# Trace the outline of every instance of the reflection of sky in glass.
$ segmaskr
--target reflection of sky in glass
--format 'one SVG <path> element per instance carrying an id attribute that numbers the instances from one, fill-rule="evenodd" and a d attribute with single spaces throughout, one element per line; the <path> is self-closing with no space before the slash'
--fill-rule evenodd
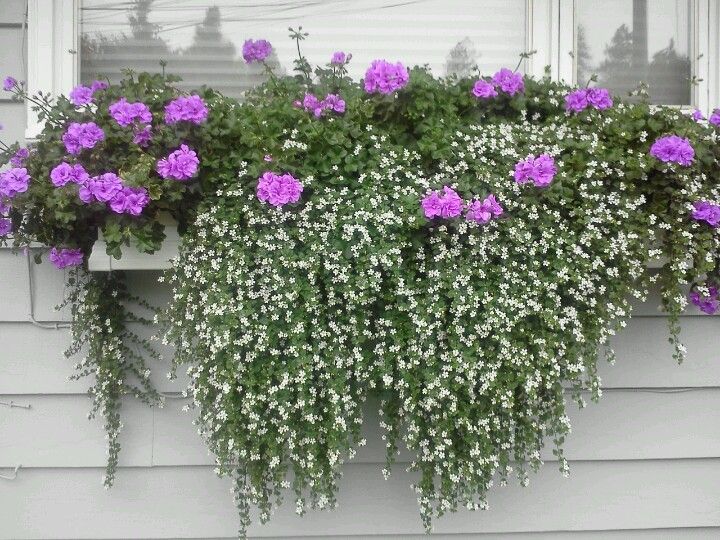
<path id="1" fill-rule="evenodd" d="M 690 28 L 691 0 L 582 0 L 577 2 L 576 23 L 582 29 L 587 47 L 584 65 L 580 65 L 578 71 L 578 81 L 584 83 L 592 72 L 597 72 L 606 86 L 623 93 L 633 87 L 641 79 L 651 84 L 650 91 L 653 101 L 678 104 L 688 104 L 690 99 L 689 87 L 691 39 Z M 646 67 L 633 65 L 622 70 L 616 66 L 621 63 L 615 53 L 615 66 L 608 66 L 608 49 L 619 28 L 624 24 L 631 33 L 633 29 L 633 8 L 646 6 L 647 24 L 644 41 L 647 45 Z M 626 51 L 629 59 L 638 54 L 636 43 L 631 43 Z M 659 53 L 663 56 L 659 61 L 654 58 Z M 667 50 L 672 41 L 672 49 Z"/>
<path id="2" fill-rule="evenodd" d="M 303 44 L 303 51 L 312 64 L 325 64 L 334 50 L 344 50 L 353 54 L 350 70 L 352 77 L 361 78 L 368 63 L 376 58 L 401 61 L 409 66 L 428 64 L 436 75 L 446 75 L 449 51 L 464 39 L 465 49 L 458 55 L 460 64 L 478 64 L 483 73 L 490 73 L 503 66 L 515 66 L 520 53 L 525 50 L 525 0 L 203 0 L 156 0 L 150 4 L 149 22 L 159 26 L 158 35 L 174 53 L 186 48 L 193 42 L 197 26 L 203 19 L 209 6 L 217 6 L 220 10 L 222 35 L 235 45 L 238 58 L 244 40 L 250 38 L 266 38 L 273 44 L 281 64 L 287 72 L 291 71 L 296 52 L 294 43 L 288 38 L 288 26 L 301 26 L 311 34 Z M 127 19 L 134 2 L 106 0 L 83 0 L 81 26 L 84 37 L 116 38 L 132 33 Z"/>

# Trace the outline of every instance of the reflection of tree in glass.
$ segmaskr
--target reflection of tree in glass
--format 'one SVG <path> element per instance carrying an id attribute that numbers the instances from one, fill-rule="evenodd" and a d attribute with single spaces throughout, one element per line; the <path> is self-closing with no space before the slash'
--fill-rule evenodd
<path id="1" fill-rule="evenodd" d="M 578 79 L 578 83 L 582 84 L 586 83 L 593 73 L 590 50 L 585 33 L 585 29 L 582 25 L 578 25 L 576 39 L 576 54 L 575 58 L 577 67 Z"/>
<path id="2" fill-rule="evenodd" d="M 122 34 L 115 36 L 101 34 L 94 36 L 83 33 L 81 37 L 81 48 L 82 70 L 83 79 L 87 81 L 106 76 L 110 78 L 111 82 L 118 82 L 122 77 L 120 72 L 121 68 L 130 68 L 138 72 L 143 71 L 157 72 L 160 68 L 159 60 L 170 60 L 172 53 L 164 40 L 158 36 L 159 26 L 149 22 L 148 16 L 151 10 L 151 6 L 154 0 L 135 0 L 127 19 L 130 24 L 131 35 Z"/>
<path id="3" fill-rule="evenodd" d="M 207 8 L 203 21 L 196 25 L 193 41 L 186 49 L 172 50 L 160 36 L 161 31 L 159 26 L 150 22 L 149 17 L 154 0 L 135 0 L 129 13 L 130 35 L 123 33 L 114 36 L 105 34 L 95 36 L 82 34 L 82 74 L 84 82 L 107 75 L 113 83 L 119 81 L 123 67 L 137 71 L 159 72 L 161 68 L 159 62 L 164 59 L 167 63 L 166 72 L 180 76 L 183 80 L 180 86 L 188 89 L 211 83 L 213 87 L 228 95 L 238 95 L 245 90 L 264 81 L 267 77 L 262 66 L 249 66 L 241 59 L 234 43 L 223 36 L 221 29 L 222 18 L 220 9 L 215 6 Z M 279 74 L 282 70 L 276 55 L 272 54 L 267 63 Z"/>
<path id="4" fill-rule="evenodd" d="M 472 41 L 467 37 L 455 45 L 450 51 L 447 57 L 445 72 L 446 76 L 455 75 L 459 77 L 465 77 L 471 75 L 477 63 L 477 59 L 478 55 Z"/>
<path id="5" fill-rule="evenodd" d="M 631 32 L 625 23 L 617 29 L 610 42 L 605 48 L 605 58 L 598 67 L 599 85 L 608 87 L 618 94 L 624 95 L 636 88 L 641 81 L 648 83 L 652 103 L 686 104 L 690 102 L 690 78 L 691 64 L 688 57 L 679 55 L 675 48 L 674 40 L 670 39 L 668 47 L 654 54 L 650 62 L 648 56 L 648 25 L 647 0 L 633 0 L 633 28 Z"/>

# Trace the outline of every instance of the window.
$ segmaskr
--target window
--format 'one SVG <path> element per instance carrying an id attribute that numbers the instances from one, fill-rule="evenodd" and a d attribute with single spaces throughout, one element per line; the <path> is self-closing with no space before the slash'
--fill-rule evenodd
<path id="1" fill-rule="evenodd" d="M 240 49 L 246 38 L 266 38 L 275 45 L 277 70 L 291 73 L 296 52 L 287 35 L 288 26 L 301 26 L 312 34 L 302 47 L 312 64 L 324 64 L 335 49 L 353 53 L 351 76 L 360 78 L 371 59 L 401 60 L 409 66 L 426 62 L 435 75 L 468 74 L 476 63 L 483 75 L 503 66 L 514 67 L 521 52 L 535 50 L 534 56 L 522 62 L 520 70 L 541 77 L 549 65 L 552 79 L 585 84 L 591 73 L 599 74 L 600 83 L 623 95 L 642 79 L 649 83 L 653 102 L 699 107 L 704 113 L 720 105 L 720 0 L 122 0 L 28 0 L 28 87 L 31 92 L 67 93 L 75 84 L 103 75 L 117 81 L 123 67 L 145 70 L 160 70 L 159 60 L 166 61 L 166 71 L 181 75 L 187 88 L 208 84 L 234 96 L 262 80 L 262 71 L 243 63 Z M 27 138 L 32 138 L 40 127 L 33 112 L 28 110 Z"/>
<path id="2" fill-rule="evenodd" d="M 576 79 L 579 84 L 585 83 L 593 73 L 598 75 L 598 86 L 608 87 L 617 94 L 626 96 L 642 81 L 648 84 L 651 101 L 655 103 L 682 105 L 691 105 L 691 79 L 694 73 L 694 46 L 692 28 L 693 2 L 689 0 L 584 0 L 576 3 L 576 18 L 575 53 Z"/>
<path id="3" fill-rule="evenodd" d="M 290 73 L 297 54 L 295 45 L 288 37 L 288 26 L 301 26 L 311 34 L 302 44 L 303 52 L 314 66 L 327 63 L 333 51 L 340 50 L 354 54 L 349 67 L 351 77 L 360 78 L 373 58 L 399 60 L 409 66 L 427 63 L 434 74 L 441 76 L 450 74 L 469 75 L 478 66 L 482 73 L 491 73 L 503 66 L 514 65 L 527 47 L 526 0 L 339 0 L 320 2 L 313 0 L 268 0 L 263 2 L 230 0 L 137 0 L 131 3 L 112 0 L 81 0 L 80 7 L 80 75 L 84 82 L 103 76 L 115 81 L 122 77 L 121 68 L 131 68 L 137 71 L 160 71 L 159 60 L 166 62 L 166 71 L 181 76 L 187 88 L 208 84 L 229 95 L 237 95 L 264 79 L 263 66 L 245 64 L 240 54 L 244 40 L 250 38 L 267 38 L 276 48 L 271 62 L 276 72 Z"/>

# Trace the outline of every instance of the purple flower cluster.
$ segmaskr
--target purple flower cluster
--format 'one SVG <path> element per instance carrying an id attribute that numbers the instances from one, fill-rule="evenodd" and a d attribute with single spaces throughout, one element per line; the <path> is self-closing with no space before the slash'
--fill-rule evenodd
<path id="1" fill-rule="evenodd" d="M 14 78 L 10 76 L 8 76 L 4 79 L 3 84 L 3 89 L 6 91 L 11 91 L 18 86 L 18 81 Z"/>
<path id="2" fill-rule="evenodd" d="M 246 63 L 261 62 L 265 60 L 272 52 L 272 45 L 266 40 L 262 39 L 256 40 L 248 39 L 243 43 L 242 54 Z"/>
<path id="3" fill-rule="evenodd" d="M 0 172 L 0 195 L 9 198 L 13 198 L 19 193 L 23 193 L 27 191 L 31 179 L 26 168 L 13 168 Z"/>
<path id="4" fill-rule="evenodd" d="M 109 202 L 109 206 L 112 211 L 119 214 L 125 213 L 135 216 L 140 215 L 145 207 L 149 204 L 150 200 L 148 192 L 145 188 L 139 187 L 124 187 L 117 192 Z"/>
<path id="5" fill-rule="evenodd" d="M 89 179 L 89 175 L 81 164 L 76 164 L 72 165 L 66 162 L 62 162 L 53 168 L 50 174 L 52 184 L 56 187 L 62 187 L 69 183 L 84 185 Z"/>
<path id="6" fill-rule="evenodd" d="M 78 266 L 82 264 L 84 257 L 83 252 L 79 249 L 68 249 L 66 248 L 58 249 L 54 247 L 50 250 L 49 259 L 58 269 L 61 269 L 72 266 Z"/>
<path id="7" fill-rule="evenodd" d="M 126 127 L 136 123 L 144 124 L 148 124 L 152 122 L 152 114 L 148 106 L 141 102 L 128 102 L 126 98 L 122 98 L 109 106 L 108 110 L 115 121 L 122 127 Z"/>
<path id="8" fill-rule="evenodd" d="M 425 196 L 421 202 L 421 206 L 427 219 L 432 219 L 436 217 L 440 217 L 446 219 L 456 217 L 461 214 L 463 206 L 463 202 L 460 196 L 451 187 L 444 186 L 442 192 L 438 191 L 434 191 Z"/>
<path id="9" fill-rule="evenodd" d="M 689 295 L 692 303 L 705 313 L 712 315 L 716 313 L 720 307 L 720 299 L 718 298 L 720 290 L 714 285 L 709 285 L 707 288 L 707 294 L 702 294 L 697 289 L 692 291 Z"/>
<path id="10" fill-rule="evenodd" d="M 79 189 L 79 197 L 83 202 L 88 204 L 96 201 L 104 203 L 110 202 L 124 187 L 121 178 L 114 173 L 108 172 L 88 179 Z"/>
<path id="11" fill-rule="evenodd" d="M 700 109 L 695 109 L 691 116 L 692 119 L 699 122 L 699 121 L 704 120 L 707 118 L 705 117 Z"/>
<path id="12" fill-rule="evenodd" d="M 497 97 L 498 93 L 494 85 L 491 83 L 483 79 L 480 79 L 475 82 L 472 90 L 472 94 L 479 99 L 488 99 L 492 98 Z"/>
<path id="13" fill-rule="evenodd" d="M 158 173 L 162 178 L 166 179 L 170 178 L 178 180 L 187 180 L 193 177 L 198 172 L 199 160 L 196 153 L 186 145 L 182 144 L 179 149 L 175 150 L 165 158 L 161 159 L 157 162 L 156 169 Z"/>
<path id="14" fill-rule="evenodd" d="M 72 122 L 62 137 L 66 150 L 71 154 L 77 155 L 84 149 L 89 149 L 94 148 L 96 144 L 105 138 L 104 132 L 98 125 L 93 122 L 85 123 Z"/>
<path id="15" fill-rule="evenodd" d="M 146 126 L 135 128 L 134 132 L 133 143 L 138 145 L 143 148 L 148 147 L 152 139 L 153 135 L 151 126 L 147 125 Z"/>
<path id="16" fill-rule="evenodd" d="M 91 87 L 90 87 L 93 92 L 94 93 L 107 89 L 110 85 L 105 81 L 96 80 L 91 83 Z"/>
<path id="17" fill-rule="evenodd" d="M 298 202 L 303 190 L 303 185 L 295 178 L 291 174 L 287 173 L 281 175 L 267 170 L 258 180 L 256 191 L 259 200 L 270 204 L 277 207 L 281 207 L 286 204 Z"/>
<path id="18" fill-rule="evenodd" d="M 471 202 L 468 206 L 466 217 L 467 219 L 481 224 L 485 224 L 494 219 L 498 218 L 503 214 L 504 210 L 493 194 L 489 194 L 483 201 L 476 200 Z"/>
<path id="19" fill-rule="evenodd" d="M 99 202 L 107 204 L 112 211 L 119 214 L 125 213 L 135 216 L 140 215 L 142 211 L 150 202 L 148 191 L 141 187 L 129 187 L 124 185 L 120 177 L 113 173 L 109 172 L 91 178 L 87 178 L 81 186 L 78 193 L 81 200 L 86 203 Z"/>
<path id="20" fill-rule="evenodd" d="M 704 221 L 712 227 L 717 227 L 720 223 L 720 206 L 707 201 L 701 200 L 693 203 L 692 218 L 698 221 Z"/>
<path id="21" fill-rule="evenodd" d="M 552 181 L 557 172 L 557 169 L 553 157 L 547 154 L 542 154 L 537 157 L 530 156 L 524 160 L 522 160 L 515 165 L 514 175 L 515 181 L 519 184 L 523 184 L 532 181 L 536 187 L 547 187 Z"/>
<path id="22" fill-rule="evenodd" d="M 70 102 L 77 107 L 88 105 L 94 101 L 94 94 L 99 91 L 107 89 L 109 85 L 104 81 L 94 80 L 89 87 L 82 85 L 77 86 L 71 90 L 68 97 Z"/>
<path id="23" fill-rule="evenodd" d="M 0 218 L 0 237 L 6 236 L 12 232 L 12 220 L 8 218 L 2 217 L 4 218 Z"/>
<path id="24" fill-rule="evenodd" d="M 511 96 L 524 91 L 524 80 L 522 74 L 514 72 L 507 68 L 502 68 L 492 76 L 492 82 L 496 88 L 498 88 L 505 93 Z"/>
<path id="25" fill-rule="evenodd" d="M 93 102 L 93 96 L 94 92 L 92 88 L 87 86 L 79 85 L 71 90 L 68 96 L 70 102 L 77 107 L 87 105 Z"/>
<path id="26" fill-rule="evenodd" d="M 311 94 L 306 94 L 301 104 L 302 107 L 305 111 L 313 113 L 316 118 L 321 117 L 325 111 L 332 111 L 341 114 L 345 112 L 346 108 L 346 103 L 338 94 L 329 94 L 322 100 Z"/>
<path id="27" fill-rule="evenodd" d="M 565 107 L 566 111 L 578 113 L 590 107 L 600 110 L 604 110 L 613 106 L 613 101 L 608 90 L 604 88 L 583 88 L 572 91 L 565 97 Z"/>
<path id="28" fill-rule="evenodd" d="M 340 66 L 344 65 L 350 61 L 353 55 L 340 51 L 336 51 L 332 55 L 330 63 L 335 66 Z"/>
<path id="29" fill-rule="evenodd" d="M 720 127 L 720 108 L 716 109 L 714 109 L 709 119 L 709 123 L 714 125 Z"/>
<path id="30" fill-rule="evenodd" d="M 658 138 L 652 145 L 650 149 L 650 155 L 663 162 L 674 162 L 687 167 L 693 163 L 695 154 L 694 150 L 688 139 L 680 137 L 676 135 L 669 135 Z"/>
<path id="31" fill-rule="evenodd" d="M 209 111 L 205 103 L 201 97 L 196 95 L 178 97 L 165 106 L 165 114 L 164 119 L 166 124 L 174 124 L 182 121 L 186 121 L 196 124 L 200 124 L 206 121 Z"/>
<path id="32" fill-rule="evenodd" d="M 29 148 L 19 148 L 15 153 L 9 160 L 10 166 L 18 168 L 24 166 L 24 161 L 29 157 L 30 153 Z"/>
<path id="33" fill-rule="evenodd" d="M 367 93 L 373 93 L 390 94 L 404 87 L 409 82 L 409 75 L 407 70 L 400 61 L 394 64 L 380 59 L 374 60 L 366 71 L 364 79 L 364 88 Z"/>

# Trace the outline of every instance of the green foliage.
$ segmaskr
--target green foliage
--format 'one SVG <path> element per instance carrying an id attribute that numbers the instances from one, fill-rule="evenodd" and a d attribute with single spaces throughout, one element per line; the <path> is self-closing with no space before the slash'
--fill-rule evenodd
<path id="1" fill-rule="evenodd" d="M 595 366 L 600 348 L 612 359 L 608 340 L 630 315 L 632 298 L 644 299 L 653 281 L 660 283 L 678 361 L 683 357 L 677 316 L 686 308 L 686 285 L 717 280 L 718 238 L 716 231 L 689 218 L 694 200 L 718 201 L 718 130 L 695 122 L 676 109 L 621 103 L 609 110 L 566 114 L 563 98 L 571 89 L 548 80 L 526 79 L 524 95 L 481 101 L 469 94 L 474 79 L 438 79 L 416 67 L 406 88 L 391 96 L 367 96 L 358 85 L 321 70 L 309 91 L 318 96 L 337 91 L 347 102 L 346 114 L 317 117 L 291 104 L 306 92 L 306 77 L 279 79 L 249 94 L 243 104 L 217 100 L 207 128 L 213 146 L 205 149 L 205 196 L 182 244 L 180 258 L 170 276 L 174 301 L 165 315 L 168 342 L 176 347 L 176 365 L 189 364 L 192 395 L 200 413 L 200 429 L 217 459 L 219 472 L 234 478 L 243 535 L 253 505 L 265 522 L 287 486 L 294 490 L 298 510 L 334 507 L 341 466 L 363 443 L 364 404 L 378 398 L 388 453 L 387 475 L 401 445 L 410 450 L 423 523 L 459 507 L 484 508 L 492 480 L 506 481 L 515 468 L 522 484 L 540 464 L 541 448 L 550 441 L 564 474 L 569 470 L 561 448 L 570 428 L 565 411 L 565 386 L 582 405 L 584 392 L 601 395 Z M 426 192 L 451 185 L 466 201 L 493 193 L 507 210 L 503 218 L 483 226 L 463 219 L 426 221 L 418 205 Z M 255 198 L 256 179 L 267 170 L 290 173 L 305 185 L 300 203 L 277 210 Z M 560 171 L 547 189 L 515 184 L 512 174 L 516 161 L 545 152 L 553 155 Z M 670 133 L 690 138 L 697 157 L 692 167 L 661 163 L 647 153 L 654 139 Z M 658 274 L 646 271 L 649 259 L 668 259 Z"/>
<path id="2" fill-rule="evenodd" d="M 76 110 L 64 97 L 52 106 L 42 95 L 37 102 L 47 125 L 26 165 L 33 179 L 29 190 L 12 201 L 17 247 L 34 241 L 89 250 L 100 230 L 113 257 L 131 243 L 146 253 L 156 251 L 165 237 L 158 213 L 167 209 L 178 219 L 184 237 L 179 258 L 168 277 L 173 287 L 172 303 L 162 317 L 166 342 L 176 347 L 175 367 L 187 364 L 201 431 L 217 460 L 219 473 L 233 477 L 243 536 L 254 505 L 265 522 L 287 488 L 293 488 L 298 510 L 334 507 L 342 466 L 364 442 L 362 428 L 366 404 L 378 398 L 387 449 L 387 475 L 401 447 L 409 451 L 423 523 L 429 531 L 432 519 L 456 508 L 482 509 L 493 480 L 504 482 L 516 471 L 522 485 L 541 464 L 541 449 L 550 441 L 564 474 L 569 470 L 561 448 L 570 429 L 565 402 L 567 385 L 580 404 L 586 392 L 598 399 L 597 355 L 611 337 L 629 318 L 632 298 L 644 299 L 653 281 L 659 283 L 678 362 L 685 353 L 677 335 L 688 287 L 718 280 L 718 233 L 690 216 L 693 201 L 720 201 L 718 130 L 675 109 L 619 103 L 609 110 L 566 114 L 563 99 L 571 89 L 548 79 L 525 79 L 525 92 L 480 101 L 470 94 L 475 78 L 435 79 L 425 68 L 412 69 L 408 85 L 393 95 L 368 95 L 337 65 L 313 70 L 299 49 L 307 34 L 291 30 L 298 47 L 297 76 L 271 79 L 239 102 L 204 88 L 200 94 L 211 110 L 203 126 L 153 124 L 154 140 L 147 150 L 132 144 L 132 134 L 111 122 L 106 107 L 120 97 L 146 102 L 159 120 L 165 104 L 177 94 L 167 77 L 131 74 L 121 85 L 104 91 L 95 109 Z M 88 347 L 78 375 L 95 375 L 93 412 L 103 413 L 110 436 L 109 485 L 117 462 L 120 399 L 128 391 L 149 402 L 157 401 L 143 358 L 153 354 L 149 344 L 127 330 L 127 320 L 148 323 L 127 308 L 132 299 L 118 274 L 84 276 L 78 272 L 73 280 L 74 353 Z M 82 205 L 73 186 L 56 188 L 49 182 L 49 170 L 65 157 L 61 137 L 68 122 L 91 120 L 105 129 L 107 140 L 82 158 L 91 175 L 116 170 L 127 184 L 147 188 L 153 201 L 141 216 L 113 215 L 102 205 Z M 419 205 L 426 193 L 448 185 L 469 202 L 494 193 L 506 212 L 484 226 L 463 218 L 427 221 Z M 161 180 L 154 170 L 157 160 L 186 140 L 202 160 L 198 180 L 190 184 Z M 300 202 L 277 209 L 257 200 L 257 179 L 266 171 L 291 174 L 305 186 Z M 552 155 L 559 169 L 551 185 L 542 189 L 513 181 L 515 163 L 540 154 Z M 689 138 L 697 156 L 691 167 L 662 163 L 648 154 L 651 143 L 667 133 Z M 294 104 L 306 95 L 340 94 L 347 104 L 344 115 L 327 111 L 319 118 Z M 647 273 L 649 259 L 666 258 L 660 273 Z"/>

